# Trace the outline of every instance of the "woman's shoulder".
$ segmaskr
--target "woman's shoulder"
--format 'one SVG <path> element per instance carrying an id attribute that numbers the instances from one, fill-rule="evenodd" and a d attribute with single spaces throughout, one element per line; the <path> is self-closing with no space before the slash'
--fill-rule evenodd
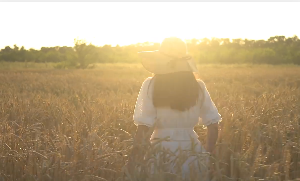
<path id="1" fill-rule="evenodd" d="M 149 77 L 147 78 L 143 81 L 143 85 L 149 85 L 152 80 L 153 77 Z"/>
<path id="2" fill-rule="evenodd" d="M 205 88 L 206 87 L 204 81 L 200 79 L 196 79 L 199 85 L 203 88 Z"/>
<path id="3" fill-rule="evenodd" d="M 154 78 L 152 77 L 147 77 L 144 81 L 144 82 L 148 81 L 149 82 Z"/>
<path id="4" fill-rule="evenodd" d="M 143 89 L 149 89 L 149 87 L 151 84 L 153 77 L 149 77 L 145 79 L 142 84 L 141 89 L 145 88 Z"/>

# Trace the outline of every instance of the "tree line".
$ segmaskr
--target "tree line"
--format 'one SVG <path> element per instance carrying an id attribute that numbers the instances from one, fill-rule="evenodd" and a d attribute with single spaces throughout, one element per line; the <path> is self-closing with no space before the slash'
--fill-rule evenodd
<path id="1" fill-rule="evenodd" d="M 192 39 L 186 41 L 188 49 L 190 55 L 192 55 L 197 63 L 207 63 L 212 64 L 216 63 L 227 64 L 237 63 L 268 64 L 300 64 L 300 40 L 296 35 L 292 37 L 278 36 L 271 37 L 267 40 L 256 40 L 240 39 L 216 38 Z M 90 44 L 83 40 L 75 39 L 73 47 L 62 46 L 50 47 L 43 47 L 39 50 L 33 49 L 26 50 L 23 46 L 19 48 L 16 44 L 12 47 L 8 46 L 0 50 L 0 61 L 17 62 L 35 62 L 39 63 L 52 62 L 57 62 L 56 67 L 59 68 L 87 68 L 89 64 L 98 63 L 134 63 L 139 62 L 137 52 L 142 51 L 149 51 L 158 49 L 160 44 L 147 42 L 143 43 L 134 44 L 126 46 L 118 46 L 113 47 L 109 45 L 97 46 Z"/>

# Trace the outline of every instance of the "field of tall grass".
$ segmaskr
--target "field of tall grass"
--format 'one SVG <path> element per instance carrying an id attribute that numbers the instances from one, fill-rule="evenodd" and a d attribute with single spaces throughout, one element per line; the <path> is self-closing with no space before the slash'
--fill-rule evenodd
<path id="1" fill-rule="evenodd" d="M 136 127 L 133 123 L 132 116 L 137 95 L 143 80 L 152 75 L 137 64 L 126 65 L 120 64 L 102 64 L 95 69 L 84 70 L 26 69 L 0 69 L 0 180 L 6 181 L 33 180 L 46 181 L 50 180 L 77 181 L 99 180 L 103 181 L 124 180 L 128 179 L 123 167 L 127 161 L 132 145 L 132 140 Z M 223 120 L 220 126 L 220 133 L 213 161 L 213 180 L 300 180 L 300 67 L 294 66 L 207 66 L 203 65 L 198 67 L 201 73 L 200 78 L 205 82 L 213 100 L 218 108 Z M 204 144 L 206 140 L 206 129 L 199 124 L 195 129 L 199 136 L 200 141 Z M 138 180 L 152 180 L 137 173 L 130 178 Z M 164 172 L 154 180 L 167 180 Z M 177 177 L 173 181 L 181 179 Z"/>

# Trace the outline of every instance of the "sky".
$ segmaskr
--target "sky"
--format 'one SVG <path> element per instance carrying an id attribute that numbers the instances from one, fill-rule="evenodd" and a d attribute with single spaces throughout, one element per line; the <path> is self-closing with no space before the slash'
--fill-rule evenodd
<path id="1" fill-rule="evenodd" d="M 6 46 L 23 46 L 27 49 L 31 48 L 40 49 L 41 47 L 62 46 L 73 46 L 74 38 L 84 39 L 89 42 L 97 46 L 101 46 L 108 44 L 114 46 L 118 44 L 120 46 L 145 42 L 161 42 L 165 37 L 176 36 L 185 40 L 195 38 L 199 39 L 204 38 L 228 38 L 233 39 L 238 38 L 257 39 L 267 39 L 272 36 L 283 35 L 287 37 L 291 37 L 295 35 L 300 36 L 300 25 L 299 21 L 300 13 L 300 2 L 0 2 L 0 15 L 1 19 L 0 32 L 0 50 Z"/>

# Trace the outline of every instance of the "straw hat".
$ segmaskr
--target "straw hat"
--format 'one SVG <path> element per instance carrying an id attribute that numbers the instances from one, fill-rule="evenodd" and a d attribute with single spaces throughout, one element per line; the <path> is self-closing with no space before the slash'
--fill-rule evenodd
<path id="1" fill-rule="evenodd" d="M 189 56 L 187 52 L 187 48 L 185 42 L 183 41 L 179 38 L 174 37 L 170 37 L 163 40 L 159 49 L 160 50 L 138 52 L 139 57 L 141 58 L 142 64 L 146 70 L 155 74 L 165 74 L 184 71 L 189 71 L 193 72 L 198 73 L 198 69 L 197 69 L 196 65 L 191 56 Z"/>

